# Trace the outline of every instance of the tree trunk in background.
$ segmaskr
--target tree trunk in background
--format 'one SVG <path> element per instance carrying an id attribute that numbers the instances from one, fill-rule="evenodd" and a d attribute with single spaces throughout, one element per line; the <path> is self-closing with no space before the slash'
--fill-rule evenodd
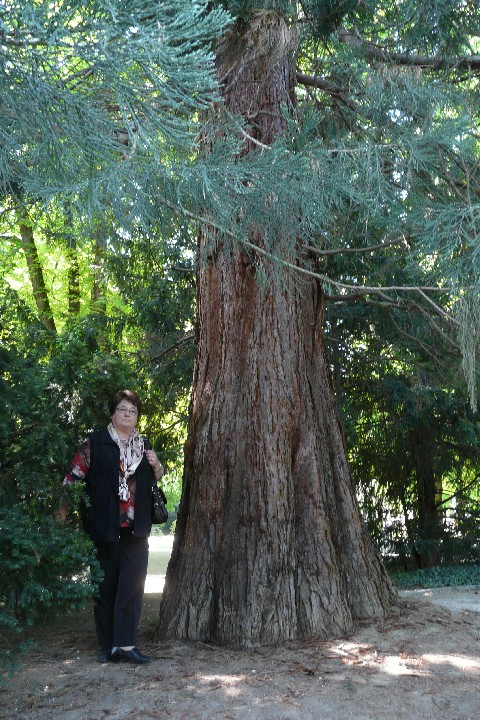
<path id="1" fill-rule="evenodd" d="M 80 270 L 76 240 L 73 230 L 74 223 L 70 206 L 67 204 L 65 211 L 64 238 L 66 249 L 66 255 L 68 271 L 68 285 L 67 289 L 68 301 L 68 312 L 70 316 L 75 317 L 80 314 L 81 306 L 80 277 Z"/>
<path id="2" fill-rule="evenodd" d="M 91 300 L 92 310 L 99 314 L 105 314 L 106 310 L 106 304 L 105 283 L 103 275 L 104 253 L 103 245 L 101 237 L 101 224 L 95 228 L 94 238 L 95 257 L 92 265 L 93 281 L 91 295 Z"/>
<path id="3" fill-rule="evenodd" d="M 343 434 L 338 419 L 323 335 L 323 295 L 317 283 L 280 276 L 267 261 L 263 264 L 267 282 L 260 288 L 252 262 L 242 253 L 225 253 L 221 247 L 207 258 L 207 238 L 200 236 L 198 280 L 197 352 L 185 460 L 183 490 L 172 557 L 167 572 L 158 630 L 159 637 L 201 640 L 236 647 L 312 637 L 338 637 L 352 632 L 356 620 L 383 617 L 394 594 L 383 565 L 362 523 L 350 477 Z M 228 108 L 252 119 L 251 134 L 267 144 L 283 129 L 281 106 L 293 99 L 293 67 L 289 66 L 296 42 L 295 32 L 275 12 L 255 14 L 248 28 L 232 31 L 219 51 L 220 76 L 231 80 L 224 93 Z M 260 245 L 263 238 L 251 236 Z"/>
<path id="4" fill-rule="evenodd" d="M 48 331 L 56 334 L 56 328 L 54 319 L 50 304 L 40 261 L 35 243 L 33 231 L 31 225 L 20 222 L 20 232 L 22 244 L 26 259 L 29 275 L 35 301 L 41 322 Z"/>
<path id="5" fill-rule="evenodd" d="M 420 568 L 426 568 L 438 565 L 441 561 L 440 543 L 443 532 L 442 524 L 438 504 L 441 487 L 439 487 L 441 480 L 437 480 L 434 464 L 434 454 L 435 450 L 432 443 L 432 437 L 430 429 L 424 425 L 419 425 L 410 434 L 409 440 L 413 463 L 415 469 L 418 503 L 418 510 L 417 514 L 419 542 L 415 544 L 414 556 Z"/>
<path id="6" fill-rule="evenodd" d="M 68 272 L 68 311 L 70 316 L 78 316 L 80 313 L 81 305 L 80 282 L 80 271 L 76 246 L 68 245 L 67 248 Z"/>

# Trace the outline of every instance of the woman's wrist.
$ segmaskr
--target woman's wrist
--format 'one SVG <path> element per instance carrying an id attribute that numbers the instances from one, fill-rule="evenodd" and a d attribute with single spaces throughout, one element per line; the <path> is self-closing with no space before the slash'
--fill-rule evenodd
<path id="1" fill-rule="evenodd" d="M 155 467 L 154 469 L 154 473 L 155 477 L 157 480 L 163 475 L 164 469 L 161 463 L 159 463 L 158 467 Z"/>

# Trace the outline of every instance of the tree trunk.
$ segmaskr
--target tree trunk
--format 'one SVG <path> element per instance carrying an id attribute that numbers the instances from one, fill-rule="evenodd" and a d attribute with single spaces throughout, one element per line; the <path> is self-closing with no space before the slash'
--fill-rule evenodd
<path id="1" fill-rule="evenodd" d="M 383 617 L 394 594 L 380 559 L 362 523 L 348 469 L 344 439 L 338 419 L 323 336 L 323 296 L 318 284 L 284 276 L 264 261 L 265 284 L 259 286 L 255 268 L 243 253 L 225 253 L 221 247 L 206 257 L 207 238 L 200 236 L 197 296 L 197 352 L 185 455 L 184 482 L 172 557 L 167 572 L 158 632 L 161 637 L 210 641 L 235 648 L 299 638 L 341 636 L 351 632 L 357 619 Z M 250 134 L 267 144 L 282 130 L 281 105 L 293 98 L 290 59 L 296 36 L 277 14 L 264 12 L 256 14 L 247 30 L 233 32 L 221 48 L 219 67 L 223 77 L 233 80 L 224 92 L 228 108 L 253 119 Z"/>
<path id="2" fill-rule="evenodd" d="M 440 544 L 443 533 L 442 523 L 438 505 L 439 495 L 441 496 L 441 486 L 436 474 L 434 464 L 434 450 L 431 430 L 428 426 L 419 424 L 410 434 L 409 440 L 416 478 L 418 505 L 418 541 L 415 546 L 414 556 L 419 568 L 427 568 L 440 564 L 441 560 Z"/>
<path id="3" fill-rule="evenodd" d="M 20 226 L 20 233 L 27 264 L 31 284 L 35 301 L 39 315 L 39 319 L 46 329 L 56 335 L 56 327 L 49 301 L 42 268 L 35 243 L 33 231 L 31 225 L 21 221 Z"/>
<path id="4" fill-rule="evenodd" d="M 77 249 L 75 245 L 68 245 L 67 248 L 68 272 L 68 309 L 69 315 L 75 317 L 80 314 L 81 306 L 80 279 L 80 269 L 78 260 Z"/>
<path id="5" fill-rule="evenodd" d="M 95 230 L 93 238 L 95 254 L 92 266 L 93 280 L 91 295 L 91 305 L 93 312 L 104 315 L 106 311 L 106 292 L 105 283 L 103 275 L 104 255 L 104 251 L 101 236 L 101 223 Z"/>
<path id="6" fill-rule="evenodd" d="M 67 279 L 68 285 L 67 289 L 68 303 L 68 312 L 71 317 L 76 317 L 80 314 L 81 306 L 80 275 L 80 270 L 76 240 L 73 231 L 73 216 L 69 205 L 67 204 L 65 211 L 64 237 L 66 248 L 66 255 L 68 267 L 68 274 Z"/>

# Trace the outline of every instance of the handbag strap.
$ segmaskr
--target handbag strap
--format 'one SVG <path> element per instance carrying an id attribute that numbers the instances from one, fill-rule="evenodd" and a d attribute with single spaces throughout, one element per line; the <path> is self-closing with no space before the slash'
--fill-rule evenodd
<path id="1" fill-rule="evenodd" d="M 153 469 L 149 465 L 151 472 L 152 484 L 152 488 L 158 490 L 161 496 L 162 501 L 166 506 L 167 502 L 167 499 L 161 486 L 159 486 L 154 474 Z M 145 450 L 149 450 L 152 449 L 151 444 L 147 438 L 142 436 L 144 443 Z"/>

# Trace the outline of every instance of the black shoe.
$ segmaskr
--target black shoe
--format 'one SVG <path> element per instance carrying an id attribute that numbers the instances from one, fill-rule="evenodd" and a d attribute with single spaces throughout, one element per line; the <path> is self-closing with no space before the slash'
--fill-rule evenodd
<path id="1" fill-rule="evenodd" d="M 98 662 L 103 664 L 109 662 L 111 659 L 111 653 L 110 649 L 101 649 L 98 655 Z"/>
<path id="2" fill-rule="evenodd" d="M 124 650 L 120 648 L 116 647 L 111 652 L 110 658 L 113 662 L 117 662 L 122 661 L 137 664 L 145 664 L 150 662 L 151 658 L 143 654 L 135 647 L 130 650 Z"/>

